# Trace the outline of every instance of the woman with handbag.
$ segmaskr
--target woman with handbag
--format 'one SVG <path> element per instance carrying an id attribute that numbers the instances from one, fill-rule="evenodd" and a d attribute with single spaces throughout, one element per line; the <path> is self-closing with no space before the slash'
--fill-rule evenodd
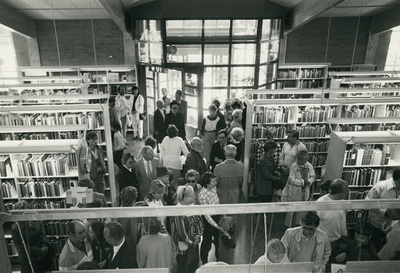
<path id="1" fill-rule="evenodd" d="M 301 150 L 298 155 L 297 161 L 292 164 L 290 168 L 288 181 L 283 191 L 281 200 L 284 202 L 308 201 L 310 194 L 310 188 L 311 184 L 315 181 L 315 172 L 313 166 L 308 161 L 309 155 L 307 150 Z M 285 225 L 289 228 L 293 227 L 291 226 L 299 226 L 301 219 L 304 214 L 303 212 L 287 212 L 286 214 Z M 292 225 L 292 221 L 295 214 L 294 225 Z"/>
<path id="2" fill-rule="evenodd" d="M 138 138 L 140 140 L 144 139 L 143 138 L 143 121 L 145 118 L 144 108 L 144 104 L 145 104 L 143 96 L 139 93 L 139 90 L 137 86 L 133 86 L 132 88 L 133 94 L 133 98 L 131 107 L 132 119 L 132 126 L 133 130 L 134 138 Z"/>

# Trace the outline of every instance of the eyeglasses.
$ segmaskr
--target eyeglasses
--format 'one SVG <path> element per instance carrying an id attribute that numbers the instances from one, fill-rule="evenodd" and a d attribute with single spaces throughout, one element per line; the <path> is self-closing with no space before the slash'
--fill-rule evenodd
<path id="1" fill-rule="evenodd" d="M 188 179 L 187 182 L 190 183 L 195 183 L 196 181 L 196 179 Z"/>

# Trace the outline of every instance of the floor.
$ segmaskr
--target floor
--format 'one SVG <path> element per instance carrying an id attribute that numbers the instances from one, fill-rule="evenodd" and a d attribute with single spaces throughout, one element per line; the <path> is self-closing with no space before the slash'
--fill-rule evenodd
<path id="1" fill-rule="evenodd" d="M 267 214 L 267 229 L 264 228 L 264 214 L 236 215 L 235 222 L 235 233 L 234 235 L 237 246 L 235 249 L 225 249 L 225 251 L 220 252 L 220 260 L 225 261 L 231 264 L 243 264 L 254 263 L 260 256 L 264 254 L 265 248 L 265 233 L 266 231 L 268 240 L 275 238 L 281 238 L 286 230 L 284 223 L 285 217 L 285 213 Z M 128 143 L 128 150 L 133 152 L 135 155 L 135 159 L 139 155 L 141 150 L 144 145 L 144 141 L 134 140 L 129 132 L 127 137 Z M 211 249 L 208 261 L 211 262 L 215 261 L 214 249 Z"/>

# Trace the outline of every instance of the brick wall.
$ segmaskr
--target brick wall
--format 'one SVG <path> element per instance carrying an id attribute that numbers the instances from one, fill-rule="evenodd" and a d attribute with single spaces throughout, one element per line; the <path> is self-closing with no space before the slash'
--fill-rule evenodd
<path id="1" fill-rule="evenodd" d="M 93 20 L 93 29 L 95 44 L 93 44 L 92 26 L 90 20 L 56 20 L 56 26 L 58 43 L 61 66 L 84 65 L 96 65 L 95 57 L 98 65 L 116 65 L 125 64 L 124 57 L 124 53 L 123 34 L 113 20 Z M 59 62 L 54 24 L 52 20 L 39 20 L 35 22 L 36 26 L 37 38 L 41 62 L 41 66 L 58 66 Z"/>
<path id="2" fill-rule="evenodd" d="M 343 17 L 341 18 L 332 18 L 329 30 L 329 18 L 317 18 L 297 29 L 291 32 L 287 36 L 285 63 L 302 63 L 325 62 L 332 63 L 332 65 L 350 65 L 352 62 L 353 51 L 357 30 L 358 17 Z M 358 64 L 364 63 L 372 17 L 361 17 L 358 32 L 356 46 L 353 63 Z M 329 43 L 327 47 L 328 30 L 329 32 Z"/>

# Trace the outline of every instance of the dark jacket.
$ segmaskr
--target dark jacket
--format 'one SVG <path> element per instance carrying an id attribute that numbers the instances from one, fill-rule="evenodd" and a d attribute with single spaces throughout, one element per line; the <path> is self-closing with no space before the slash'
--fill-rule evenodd
<path id="1" fill-rule="evenodd" d="M 188 105 L 186 100 L 181 99 L 180 103 L 178 103 L 178 113 L 182 113 L 184 120 L 184 124 L 188 123 L 187 122 L 187 109 Z"/>
<path id="2" fill-rule="evenodd" d="M 106 263 L 105 268 L 106 269 L 114 269 L 118 268 L 121 269 L 132 268 L 136 268 L 138 267 L 136 257 L 136 251 L 135 247 L 129 240 L 125 239 L 125 241 L 114 258 L 114 259 L 111 260 L 113 253 L 113 251 L 111 251 Z"/>
<path id="3" fill-rule="evenodd" d="M 209 163 L 210 161 L 211 170 L 214 171 L 215 166 L 221 162 L 215 162 L 215 156 L 223 161 L 226 159 L 225 155 L 220 143 L 217 141 L 212 145 L 211 149 Z"/>
<path id="4" fill-rule="evenodd" d="M 183 176 L 185 176 L 188 171 L 188 170 L 192 169 L 198 171 L 201 177 L 207 170 L 207 168 L 204 160 L 202 156 L 199 152 L 195 151 L 192 149 L 190 153 L 187 156 L 184 167 L 184 172 Z"/>
<path id="5" fill-rule="evenodd" d="M 186 139 L 186 135 L 185 128 L 184 118 L 183 114 L 178 112 L 175 116 L 172 112 L 171 112 L 166 115 L 166 130 L 167 130 L 169 125 L 172 124 L 176 126 L 179 131 L 178 136 L 185 140 Z"/>
<path id="6" fill-rule="evenodd" d="M 256 181 L 257 189 L 257 193 L 263 195 L 272 195 L 273 191 L 273 189 L 277 189 L 281 188 L 280 181 L 280 179 L 275 175 L 276 169 L 276 165 L 274 166 L 270 161 L 265 159 L 266 158 L 262 158 L 259 162 L 257 169 Z"/>
<path id="7" fill-rule="evenodd" d="M 160 112 L 160 109 L 157 109 L 154 113 L 154 133 L 157 132 L 157 136 L 155 133 L 154 136 L 158 142 L 156 143 L 161 143 L 164 138 L 166 135 L 166 129 L 167 131 L 166 124 L 166 113 L 164 109 L 163 108 Z M 164 113 L 164 118 L 161 112 L 162 110 Z"/>
<path id="8" fill-rule="evenodd" d="M 105 260 L 108 256 L 112 248 L 113 247 L 109 245 L 104 238 L 103 238 L 101 242 L 94 240 L 93 241 L 91 244 L 92 249 L 93 253 L 93 260 L 97 263 L 99 263 Z"/>
<path id="9" fill-rule="evenodd" d="M 119 187 L 119 192 L 121 192 L 124 188 L 128 186 L 132 186 L 136 188 L 138 188 L 138 185 L 136 176 L 132 168 L 132 172 L 129 171 L 126 167 L 122 166 L 122 167 L 118 173 L 117 176 L 117 180 Z"/>
<path id="10" fill-rule="evenodd" d="M 236 146 L 237 150 L 237 154 L 236 154 L 235 158 L 237 161 L 241 161 L 243 150 L 243 141 L 239 142 L 236 142 L 231 139 L 231 136 L 228 136 L 228 140 L 227 145 L 231 144 L 235 146 Z"/>

